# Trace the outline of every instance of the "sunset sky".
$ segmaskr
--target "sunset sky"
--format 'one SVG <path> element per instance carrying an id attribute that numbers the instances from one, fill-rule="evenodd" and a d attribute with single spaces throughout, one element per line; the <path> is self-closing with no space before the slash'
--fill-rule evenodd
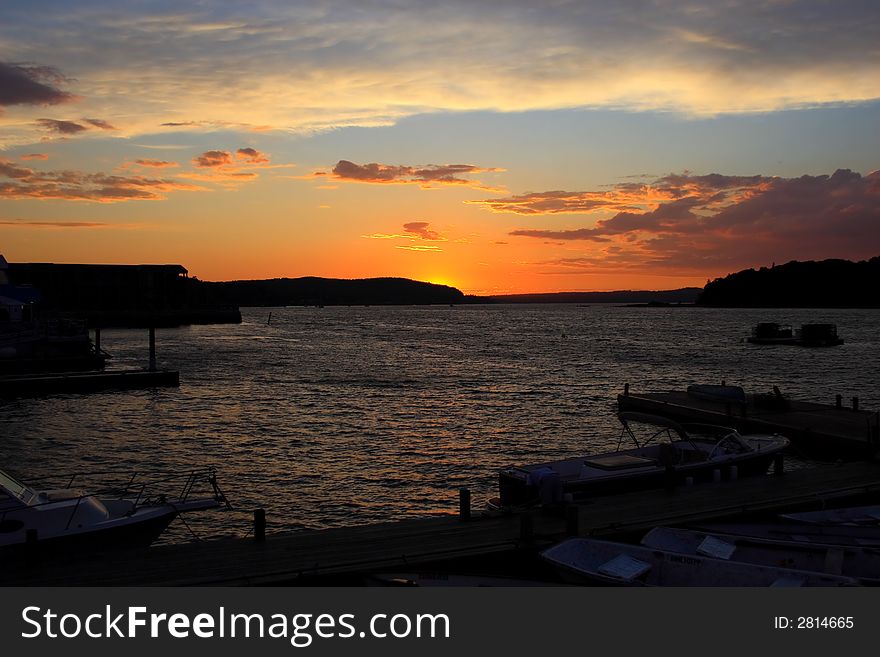
<path id="1" fill-rule="evenodd" d="M 198 2 L 77 0 L 0 3 L 0 252 L 11 262 L 180 263 L 205 281 L 312 275 L 335 277 L 400 276 L 454 285 L 471 294 L 695 286 L 735 270 L 798 259 L 865 258 L 880 255 L 880 8 L 876 0 L 650 1 L 589 0 L 429 1 L 417 0 Z"/>

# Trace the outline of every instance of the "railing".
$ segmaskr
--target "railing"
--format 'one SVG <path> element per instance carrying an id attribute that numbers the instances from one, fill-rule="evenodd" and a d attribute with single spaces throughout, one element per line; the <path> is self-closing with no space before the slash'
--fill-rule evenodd
<path id="1" fill-rule="evenodd" d="M 213 499 L 225 505 L 228 510 L 232 507 L 219 485 L 216 470 L 213 466 L 172 473 L 147 473 L 135 471 L 126 475 L 127 479 L 120 483 L 105 483 L 103 488 L 92 488 L 87 492 L 61 500 L 47 500 L 32 504 L 0 510 L 0 522 L 4 521 L 8 513 L 17 513 L 28 508 L 36 508 L 58 503 L 75 501 L 65 528 L 69 528 L 83 500 L 90 497 L 131 501 L 133 506 L 129 514 L 140 507 L 167 504 L 182 504 L 188 501 L 199 483 L 203 483 L 210 487 L 210 494 Z M 57 479 L 36 480 L 28 487 L 39 493 L 42 490 L 68 490 L 81 481 L 87 483 L 86 478 L 93 478 L 97 481 L 105 477 L 121 477 L 120 471 L 104 471 L 56 475 Z M 175 486 L 180 483 L 180 491 L 176 497 L 170 497 L 157 490 L 160 486 Z M 58 481 L 66 480 L 66 485 L 58 485 Z"/>

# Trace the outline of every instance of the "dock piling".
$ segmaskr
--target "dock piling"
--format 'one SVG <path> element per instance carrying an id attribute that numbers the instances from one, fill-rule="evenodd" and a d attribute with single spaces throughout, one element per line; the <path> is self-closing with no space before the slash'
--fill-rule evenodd
<path id="1" fill-rule="evenodd" d="M 858 396 L 853 396 L 852 399 L 852 410 L 854 411 L 858 411 L 859 409 L 859 400 Z"/>
<path id="2" fill-rule="evenodd" d="M 835 400 L 835 406 L 838 410 L 842 408 L 842 399 L 843 399 L 841 394 L 837 394 Z"/>
<path id="3" fill-rule="evenodd" d="M 265 509 L 256 509 L 254 512 L 254 542 L 261 543 L 265 542 L 266 518 Z"/>
<path id="4" fill-rule="evenodd" d="M 628 382 L 624 384 L 624 396 L 629 396 L 629 389 L 630 385 Z"/>
<path id="5" fill-rule="evenodd" d="M 471 519 L 471 494 L 468 488 L 459 488 L 459 521 L 466 522 Z"/>
<path id="6" fill-rule="evenodd" d="M 784 472 L 784 457 L 782 453 L 779 453 L 774 456 L 773 463 L 773 472 L 775 476 L 782 476 Z"/>

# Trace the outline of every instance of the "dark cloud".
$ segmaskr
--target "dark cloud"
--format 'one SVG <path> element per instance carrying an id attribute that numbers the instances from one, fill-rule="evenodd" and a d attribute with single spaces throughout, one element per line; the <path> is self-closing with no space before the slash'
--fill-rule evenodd
<path id="1" fill-rule="evenodd" d="M 80 133 L 89 129 L 87 127 L 73 121 L 42 118 L 36 121 L 45 130 L 65 135 L 71 135 Z"/>
<path id="2" fill-rule="evenodd" d="M 23 227 L 50 228 L 60 229 L 75 228 L 104 228 L 110 226 L 110 224 L 95 222 L 55 222 L 33 221 L 0 221 L 0 225 Z"/>
<path id="3" fill-rule="evenodd" d="M 410 222 L 403 225 L 404 230 L 408 233 L 424 240 L 433 241 L 444 241 L 445 238 L 435 231 L 429 229 L 429 222 Z"/>
<path id="4" fill-rule="evenodd" d="M 457 164 L 415 166 L 370 163 L 361 165 L 345 160 L 340 160 L 334 167 L 329 175 L 336 179 L 344 181 L 379 184 L 417 184 L 425 188 L 446 185 L 462 185 L 489 190 L 493 189 L 476 180 L 471 180 L 460 176 L 489 172 L 503 171 L 502 169 L 481 167 L 473 165 Z M 315 172 L 314 176 L 327 176 L 327 172 Z"/>
<path id="5" fill-rule="evenodd" d="M 236 158 L 247 160 L 246 161 L 251 164 L 265 164 L 270 161 L 267 155 L 251 147 L 247 147 L 245 148 L 239 148 L 236 152 Z"/>
<path id="6" fill-rule="evenodd" d="M 559 264 L 627 263 L 632 266 L 709 267 L 737 267 L 790 259 L 837 257 L 860 258 L 876 255 L 880 250 L 880 171 L 863 176 L 849 170 L 838 170 L 833 175 L 805 176 L 789 179 L 772 177 L 675 174 L 659 179 L 653 184 L 673 199 L 641 212 L 620 212 L 589 227 L 574 229 L 520 229 L 512 231 L 511 235 L 545 239 L 615 243 L 598 255 Z"/>
<path id="7" fill-rule="evenodd" d="M 88 123 L 97 128 L 104 130 L 116 130 L 117 128 L 105 120 L 92 118 L 85 118 L 82 120 Z"/>
<path id="8" fill-rule="evenodd" d="M 191 160 L 197 167 L 206 168 L 220 167 L 226 165 L 232 164 L 233 160 L 231 153 L 227 151 L 215 150 L 209 150 Z"/>
<path id="9" fill-rule="evenodd" d="M 190 191 L 202 189 L 194 185 L 173 180 L 153 179 L 140 176 L 121 176 L 65 170 L 44 172 L 18 166 L 8 160 L 0 160 L 0 198 L 21 199 L 26 198 L 76 200 L 106 203 L 130 200 L 164 200 L 166 192 L 184 190 Z"/>
<path id="10" fill-rule="evenodd" d="M 138 166 L 152 168 L 173 168 L 181 166 L 177 162 L 152 159 L 138 159 L 134 160 L 133 164 Z"/>
<path id="11" fill-rule="evenodd" d="M 69 102 L 75 99 L 73 95 L 56 87 L 67 80 L 55 69 L 51 67 L 8 63 L 0 62 L 0 106 L 23 105 L 51 105 Z"/>

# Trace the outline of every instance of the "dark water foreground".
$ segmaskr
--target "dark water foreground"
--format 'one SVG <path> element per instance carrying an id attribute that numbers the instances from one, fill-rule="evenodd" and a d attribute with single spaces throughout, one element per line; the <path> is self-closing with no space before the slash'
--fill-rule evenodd
<path id="1" fill-rule="evenodd" d="M 190 525 L 199 535 L 245 534 L 253 507 L 266 508 L 271 530 L 353 524 L 454 512 L 459 486 L 472 488 L 476 507 L 493 492 L 498 468 L 615 446 L 618 438 L 615 397 L 626 381 L 635 390 L 684 389 L 689 383 L 726 381 L 759 392 L 777 384 L 788 395 L 833 403 L 834 395 L 859 396 L 863 408 L 880 409 L 880 310 L 745 310 L 518 305 L 514 306 L 360 307 L 244 309 L 242 325 L 197 326 L 158 331 L 159 365 L 181 370 L 181 388 L 0 402 L 0 462 L 26 479 L 85 469 L 178 469 L 215 463 L 229 495 L 241 511 L 190 517 Z M 846 345 L 827 349 L 752 346 L 741 340 L 758 321 L 837 323 Z M 104 331 L 101 342 L 115 357 L 110 367 L 132 367 L 146 362 L 146 331 Z M 178 524 L 170 539 L 186 539 L 189 530 Z"/>

